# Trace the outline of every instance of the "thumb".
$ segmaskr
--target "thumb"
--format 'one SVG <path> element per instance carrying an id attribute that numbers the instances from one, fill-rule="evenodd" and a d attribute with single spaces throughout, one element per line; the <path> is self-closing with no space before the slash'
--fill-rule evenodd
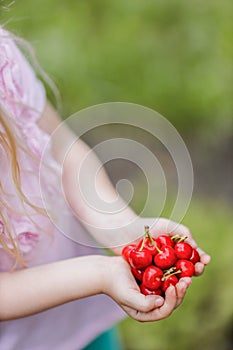
<path id="1" fill-rule="evenodd" d="M 148 312 L 163 305 L 164 301 L 164 300 L 161 296 L 153 295 L 144 296 L 141 292 L 135 289 L 129 289 L 127 292 L 127 297 L 125 297 L 123 303 L 127 306 L 138 311 L 144 312 Z"/>

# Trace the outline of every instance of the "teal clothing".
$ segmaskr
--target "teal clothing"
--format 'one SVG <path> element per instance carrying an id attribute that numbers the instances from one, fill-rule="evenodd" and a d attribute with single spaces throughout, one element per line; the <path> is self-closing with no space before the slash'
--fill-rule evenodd
<path id="1" fill-rule="evenodd" d="M 103 333 L 89 344 L 88 346 L 83 349 L 84 350 L 123 350 L 123 348 L 121 342 L 121 341 L 117 328 L 113 328 Z"/>

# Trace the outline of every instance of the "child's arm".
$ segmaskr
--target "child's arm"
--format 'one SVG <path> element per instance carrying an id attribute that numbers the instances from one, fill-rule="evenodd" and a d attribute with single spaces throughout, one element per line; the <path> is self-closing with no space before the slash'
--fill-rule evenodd
<path id="1" fill-rule="evenodd" d="M 63 185 L 64 193 L 69 204 L 73 211 L 88 230 L 94 237 L 98 241 L 106 247 L 110 246 L 117 246 L 122 245 L 122 238 L 125 234 L 125 244 L 135 239 L 134 232 L 130 230 L 123 232 L 122 227 L 126 226 L 131 221 L 136 221 L 137 216 L 131 208 L 124 203 L 118 196 L 103 166 L 94 152 L 89 153 L 91 150 L 87 144 L 80 139 L 77 140 L 71 150 L 66 155 L 66 151 L 76 137 L 66 124 L 61 127 L 61 121 L 58 114 L 48 102 L 43 115 L 38 124 L 43 129 L 50 134 L 59 126 L 59 133 L 52 137 L 52 149 L 55 159 L 63 166 Z M 85 182 L 80 184 L 80 189 L 77 185 L 77 175 L 81 168 L 83 162 L 88 156 L 91 158 L 92 171 L 99 169 L 96 181 L 96 188 L 98 188 L 98 194 L 105 202 L 114 202 L 118 198 L 121 202 L 124 209 L 117 213 L 107 214 L 95 209 L 86 203 L 81 192 L 82 188 L 89 186 L 87 175 Z M 116 235 L 115 227 L 121 228 Z M 92 198 L 89 198 L 92 202 Z"/>
<path id="2" fill-rule="evenodd" d="M 73 211 L 96 240 L 106 247 L 109 247 L 119 255 L 123 245 L 135 240 L 142 232 L 144 225 L 152 226 L 155 222 L 155 218 L 141 218 L 137 216 L 129 206 L 125 205 L 124 201 L 118 198 L 118 196 L 99 160 L 93 152 L 91 154 L 91 167 L 94 172 L 99 169 L 96 181 L 96 188 L 98 188 L 98 195 L 107 202 L 115 201 L 117 197 L 124 209 L 114 213 L 102 213 L 86 203 L 81 192 L 82 187 L 89 187 L 88 176 L 83 180 L 86 181 L 77 187 L 77 175 L 86 157 L 90 157 L 90 149 L 80 138 L 74 145 L 68 153 L 63 164 L 63 188 L 68 202 Z M 58 162 L 63 163 L 67 145 L 71 145 L 76 136 L 72 132 L 64 123 L 57 136 L 52 138 L 53 153 Z M 168 233 L 172 225 L 175 229 L 174 233 L 178 233 L 189 237 L 189 241 L 193 246 L 198 247 L 188 228 L 166 219 L 158 219 L 156 223 L 156 228 L 151 230 L 154 236 L 164 233 Z M 47 104 L 44 114 L 39 122 L 39 126 L 50 134 L 61 124 L 61 120 L 56 112 L 50 104 Z M 209 263 L 210 257 L 198 248 L 201 258 L 201 262 L 195 265 L 196 275 L 200 275 L 204 269 L 204 265 Z"/>
<path id="3" fill-rule="evenodd" d="M 138 286 L 130 270 L 129 266 L 122 257 L 86 256 L 67 260 L 13 272 L 4 272 L 0 273 L 0 320 L 3 321 L 32 315 L 71 301 L 96 294 L 103 293 L 111 297 L 129 315 L 133 318 L 140 321 L 153 321 L 162 319 L 170 315 L 175 308 L 181 303 L 184 297 L 186 290 L 191 282 L 191 278 L 185 278 L 180 280 L 176 287 L 169 287 L 166 293 L 165 300 L 158 296 L 145 296 L 141 294 Z M 100 184 L 103 184 L 103 195 L 115 196 L 116 194 L 114 189 L 111 185 L 104 170 L 101 175 Z M 72 133 L 68 130 L 64 130 L 62 141 L 56 138 L 54 145 L 53 145 L 57 152 L 57 160 L 61 156 L 63 148 L 63 142 L 66 142 Z M 49 132 L 53 130 L 60 121 L 56 116 L 55 112 L 47 114 L 45 123 Z M 76 158 L 81 154 L 79 160 L 86 156 L 86 145 L 82 143 L 78 145 L 72 158 L 76 163 Z M 128 220 L 128 217 L 137 218 L 130 208 L 126 208 L 126 214 L 118 217 L 120 226 L 124 224 L 124 220 Z M 83 202 L 78 207 L 77 215 L 88 215 L 88 207 L 82 214 L 82 208 Z M 70 179 L 68 173 L 65 182 L 69 183 Z M 111 224 L 105 216 L 100 219 L 106 221 Z M 103 240 L 105 243 L 108 235 L 104 235 Z M 100 220 L 97 215 L 94 220 Z M 71 162 L 65 170 L 69 169 Z M 93 161 L 98 161 L 95 156 Z M 42 119 L 41 128 L 44 123 Z M 74 170 L 75 163 L 71 169 Z M 122 231 L 118 233 L 122 236 Z M 111 222 L 115 225 L 117 222 Z"/>
<path id="4" fill-rule="evenodd" d="M 75 299 L 98 293 L 100 290 L 101 272 L 102 274 L 101 261 L 101 257 L 92 256 L 87 258 L 71 259 L 31 268 L 10 272 L 4 272 L 0 273 L 0 320 L 5 320 L 18 318 L 37 313 Z M 90 283 L 90 275 L 92 275 L 92 283 Z"/>
<path id="5" fill-rule="evenodd" d="M 141 294 L 137 285 L 130 271 L 129 266 L 122 257 L 90 256 L 85 256 L 66 260 L 12 272 L 4 272 L 0 273 L 0 321 L 15 319 L 35 314 L 68 302 L 85 297 L 103 293 L 111 297 L 128 315 L 137 320 L 142 321 L 153 321 L 162 319 L 170 315 L 175 308 L 180 304 L 184 297 L 185 292 L 192 280 L 188 278 L 184 278 L 179 281 L 176 288 L 172 287 L 167 290 L 165 300 L 159 296 L 145 296 Z"/>

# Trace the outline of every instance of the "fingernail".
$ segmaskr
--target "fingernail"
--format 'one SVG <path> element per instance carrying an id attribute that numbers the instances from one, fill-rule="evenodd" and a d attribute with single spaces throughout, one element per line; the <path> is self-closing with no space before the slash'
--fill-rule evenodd
<path id="1" fill-rule="evenodd" d="M 188 288 L 192 283 L 192 279 L 190 278 L 188 285 Z"/>
<path id="2" fill-rule="evenodd" d="M 170 285 L 169 289 L 168 287 L 169 292 L 173 295 L 176 295 L 175 287 L 172 285 Z"/>
<path id="3" fill-rule="evenodd" d="M 180 283 L 180 287 L 182 288 L 186 288 L 186 283 L 182 281 Z M 188 286 L 187 285 L 187 287 L 188 287 Z"/>
<path id="4" fill-rule="evenodd" d="M 155 302 L 155 306 L 158 307 L 162 306 L 164 302 L 164 299 L 160 297 L 158 297 Z"/>
<path id="5" fill-rule="evenodd" d="M 184 282 L 188 287 L 192 284 L 192 279 L 189 277 L 183 277 L 180 281 L 180 282 Z"/>

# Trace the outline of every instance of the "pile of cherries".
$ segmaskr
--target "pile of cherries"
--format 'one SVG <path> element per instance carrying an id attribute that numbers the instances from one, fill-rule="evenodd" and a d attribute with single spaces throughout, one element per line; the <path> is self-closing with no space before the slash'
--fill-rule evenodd
<path id="1" fill-rule="evenodd" d="M 167 288 L 171 285 L 176 285 L 181 277 L 193 277 L 195 270 L 194 264 L 200 261 L 200 256 L 196 249 L 189 244 L 185 242 L 186 236 L 173 235 L 175 236 L 161 235 L 156 238 L 152 237 L 149 231 L 149 227 L 146 225 L 144 237 L 140 241 L 138 245 L 134 244 L 125 246 L 121 254 L 130 265 L 132 273 L 140 287 L 141 292 L 145 295 L 159 295 L 163 296 Z"/>

